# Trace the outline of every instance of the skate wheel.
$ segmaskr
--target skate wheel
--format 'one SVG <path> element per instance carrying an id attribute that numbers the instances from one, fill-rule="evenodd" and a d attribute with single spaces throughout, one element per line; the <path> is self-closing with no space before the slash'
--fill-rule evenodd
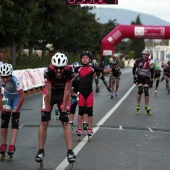
<path id="1" fill-rule="evenodd" d="M 82 141 L 81 140 L 81 137 L 79 135 L 78 137 L 78 142 Z"/>
<path id="2" fill-rule="evenodd" d="M 3 161 L 5 160 L 6 156 L 6 154 L 0 154 L 0 160 Z"/>
<path id="3" fill-rule="evenodd" d="M 90 142 L 91 138 L 91 136 L 88 136 L 88 142 Z"/>
<path id="4" fill-rule="evenodd" d="M 8 155 L 7 160 L 8 161 L 12 161 L 13 155 Z"/>
<path id="5" fill-rule="evenodd" d="M 73 163 L 69 163 L 69 169 L 72 170 L 73 170 Z"/>
<path id="6" fill-rule="evenodd" d="M 39 170 L 43 170 L 43 162 L 39 162 L 38 165 Z"/>

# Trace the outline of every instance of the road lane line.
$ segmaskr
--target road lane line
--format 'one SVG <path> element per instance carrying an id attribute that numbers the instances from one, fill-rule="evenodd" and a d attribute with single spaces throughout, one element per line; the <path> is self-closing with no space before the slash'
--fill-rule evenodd
<path id="1" fill-rule="evenodd" d="M 150 132 L 152 132 L 154 131 L 149 127 L 148 128 Z"/>
<path id="2" fill-rule="evenodd" d="M 19 126 L 19 129 L 23 127 L 25 125 L 23 124 Z"/>
<path id="3" fill-rule="evenodd" d="M 119 101 L 104 117 L 98 122 L 96 127 L 93 128 L 93 135 L 98 131 L 100 127 L 99 126 L 103 125 L 106 121 L 114 112 L 127 97 L 134 88 L 137 85 L 133 85 L 127 92 Z M 82 148 L 83 148 L 86 143 L 88 143 L 88 135 L 86 135 L 79 143 L 74 149 L 75 156 L 76 155 L 77 155 Z M 67 160 L 67 156 L 56 168 L 55 170 L 64 170 L 69 164 Z"/>

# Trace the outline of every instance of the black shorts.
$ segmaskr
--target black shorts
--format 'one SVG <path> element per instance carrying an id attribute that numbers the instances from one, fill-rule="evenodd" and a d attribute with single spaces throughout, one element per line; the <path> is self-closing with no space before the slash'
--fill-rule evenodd
<path id="1" fill-rule="evenodd" d="M 63 104 L 63 100 L 64 92 L 62 91 L 56 91 L 52 90 L 51 97 L 51 99 L 50 104 L 53 109 L 53 105 L 56 104 L 57 104 L 59 107 L 62 102 Z"/>
<path id="2" fill-rule="evenodd" d="M 139 75 L 137 77 L 137 83 L 140 84 L 144 84 L 142 85 L 147 84 L 149 85 L 150 81 L 150 77 L 144 76 L 146 77 Z"/>

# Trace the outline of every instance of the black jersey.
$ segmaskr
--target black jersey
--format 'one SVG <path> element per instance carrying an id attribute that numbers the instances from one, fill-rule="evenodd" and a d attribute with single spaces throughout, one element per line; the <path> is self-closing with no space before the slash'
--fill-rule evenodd
<path id="1" fill-rule="evenodd" d="M 103 72 L 103 69 L 95 66 L 83 65 L 85 66 L 80 66 L 75 68 L 75 72 L 78 72 L 79 73 L 80 81 L 79 87 L 79 91 L 82 93 L 87 90 L 88 90 L 88 92 L 92 91 L 92 87 L 93 79 L 94 72 Z"/>
<path id="2" fill-rule="evenodd" d="M 61 78 L 57 78 L 55 75 L 54 67 L 51 65 L 44 71 L 44 75 L 45 83 L 47 82 L 51 83 L 52 90 L 56 90 L 60 91 L 62 90 L 64 91 L 66 83 L 69 82 L 71 83 L 73 78 L 73 72 L 71 67 L 67 65 L 65 68 L 63 75 Z"/>
<path id="3" fill-rule="evenodd" d="M 77 94 L 79 91 L 79 87 L 80 79 L 81 78 L 77 77 L 78 78 L 74 77 L 72 83 L 72 88 L 74 93 Z"/>

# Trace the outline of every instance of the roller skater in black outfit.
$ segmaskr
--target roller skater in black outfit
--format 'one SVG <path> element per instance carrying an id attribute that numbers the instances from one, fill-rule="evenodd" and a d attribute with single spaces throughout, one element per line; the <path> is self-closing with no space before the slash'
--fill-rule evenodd
<path id="1" fill-rule="evenodd" d="M 92 129 L 93 115 L 93 102 L 94 104 L 93 98 L 93 94 L 92 87 L 94 72 L 106 72 L 106 73 L 111 71 L 111 69 L 102 69 L 98 67 L 88 65 L 91 62 L 92 56 L 91 52 L 87 51 L 83 51 L 80 57 L 82 65 L 83 66 L 76 67 L 75 70 L 76 73 L 79 73 L 80 80 L 79 89 L 79 97 L 78 104 L 79 108 L 78 123 L 78 129 L 76 133 L 78 136 L 79 138 L 82 134 L 82 116 L 85 114 L 89 115 L 88 116 L 88 136 L 89 136 L 88 140 L 90 141 L 90 137 L 91 137 L 93 133 Z"/>
<path id="2" fill-rule="evenodd" d="M 168 92 L 169 95 L 170 93 L 170 87 L 169 83 L 170 73 L 170 61 L 169 61 L 163 65 L 163 75 L 161 79 L 162 82 L 165 78 L 166 84 L 166 89 Z"/>
<path id="3" fill-rule="evenodd" d="M 51 111 L 53 107 L 54 104 L 57 104 L 60 112 L 59 121 L 60 119 L 63 128 L 67 149 L 68 149 L 67 154 L 68 162 L 70 163 L 70 167 L 72 168 L 74 161 L 75 163 L 76 157 L 72 149 L 72 132 L 71 128 L 69 124 L 69 120 L 68 113 L 70 109 L 70 90 L 71 90 L 73 74 L 72 69 L 67 63 L 68 62 L 67 58 L 64 54 L 60 53 L 56 53 L 52 58 L 51 61 L 51 65 L 45 70 L 44 74 L 45 82 L 45 86 L 46 92 L 44 100 L 45 102 L 45 106 L 44 110 L 41 110 L 42 114 L 41 115 L 41 121 L 38 134 L 39 144 L 39 149 L 36 156 L 35 161 L 39 163 L 39 169 L 43 169 L 43 160 L 45 156 L 44 148 L 47 135 L 47 129 L 49 122 L 51 118 Z"/>
<path id="4" fill-rule="evenodd" d="M 154 69 L 154 65 L 152 60 L 150 58 L 149 60 L 150 52 L 150 51 L 145 49 L 145 50 L 142 51 L 142 58 L 139 58 L 135 61 L 134 66 L 132 70 L 133 75 L 134 79 L 134 83 L 138 85 L 138 89 L 137 100 L 136 108 L 137 114 L 140 114 L 140 105 L 142 93 L 144 92 L 145 96 L 145 108 L 147 112 L 147 115 L 151 115 L 151 107 L 148 106 L 149 102 L 149 87 L 151 88 L 153 83 Z"/>

